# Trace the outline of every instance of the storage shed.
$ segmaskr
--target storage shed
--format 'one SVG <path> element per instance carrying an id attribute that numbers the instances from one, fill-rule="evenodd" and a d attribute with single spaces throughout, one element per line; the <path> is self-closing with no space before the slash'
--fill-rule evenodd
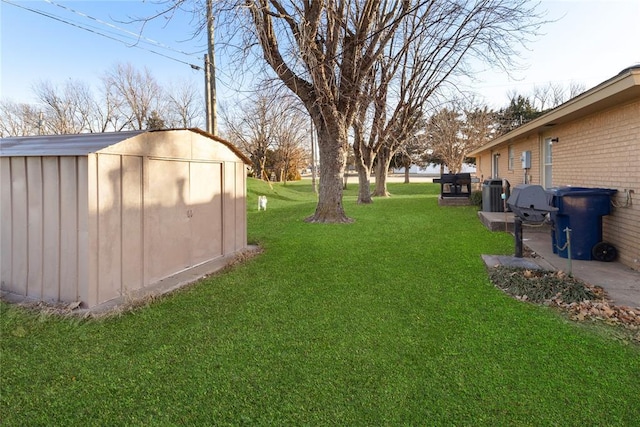
<path id="1" fill-rule="evenodd" d="M 1 211 L 0 242 L 0 286 L 3 294 L 55 302 L 79 302 L 87 308 L 152 287 L 168 277 L 214 260 L 232 257 L 246 248 L 246 165 L 251 161 L 230 143 L 198 129 L 144 131 L 7 138 L 0 140 L 0 197 Z"/>

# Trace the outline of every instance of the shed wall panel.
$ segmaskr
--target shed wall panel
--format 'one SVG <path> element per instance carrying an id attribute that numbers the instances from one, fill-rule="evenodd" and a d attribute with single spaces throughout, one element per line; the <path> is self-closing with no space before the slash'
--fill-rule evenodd
<path id="1" fill-rule="evenodd" d="M 236 242 L 235 250 L 241 250 L 246 247 L 247 237 L 246 233 L 247 229 L 246 206 L 246 172 L 245 165 L 239 162 L 235 164 L 236 173 L 235 186 L 235 221 L 233 226 L 236 236 L 235 244 Z"/>
<path id="2" fill-rule="evenodd" d="M 87 186 L 86 190 L 87 198 L 87 268 L 87 280 L 85 285 L 81 287 L 80 299 L 85 302 L 89 307 L 98 304 L 98 288 L 99 282 L 98 277 L 99 261 L 98 216 L 99 218 L 98 199 L 98 163 L 96 154 L 90 154 L 87 158 Z"/>
<path id="3" fill-rule="evenodd" d="M 137 156 L 122 156 L 122 232 L 122 281 L 123 291 L 139 289 L 144 286 L 143 267 L 144 263 L 143 220 L 143 199 L 142 158 Z"/>
<path id="4" fill-rule="evenodd" d="M 224 228 L 223 232 L 224 240 L 224 244 L 223 249 L 225 254 L 234 252 L 236 246 L 235 243 L 235 217 L 236 213 L 235 208 L 235 163 L 231 162 L 224 162 L 223 189 L 223 220 Z"/>
<path id="5" fill-rule="evenodd" d="M 98 177 L 97 181 L 98 217 L 98 252 L 99 256 L 98 269 L 98 303 L 104 302 L 117 297 L 121 295 L 122 271 L 121 261 L 122 257 L 122 224 L 121 207 L 122 193 L 121 156 L 98 154 Z"/>
<path id="6" fill-rule="evenodd" d="M 43 192 L 43 210 L 44 214 L 43 245 L 42 243 L 44 257 L 43 262 L 43 275 L 42 298 L 49 300 L 58 300 L 59 296 L 59 278 L 61 254 L 60 251 L 60 194 L 59 157 L 46 156 L 42 158 Z"/>
<path id="7" fill-rule="evenodd" d="M 23 295 L 27 295 L 28 287 L 28 219 L 27 184 L 26 157 L 15 157 L 11 159 L 11 187 L 12 201 L 11 205 L 12 213 L 12 263 L 11 268 L 12 272 L 11 279 L 7 290 Z"/>
<path id="8" fill-rule="evenodd" d="M 43 172 L 43 157 L 26 157 L 27 191 L 27 237 L 28 255 L 26 260 L 28 268 L 27 289 L 26 295 L 35 298 L 40 299 L 44 297 L 43 280 L 43 261 L 47 256 L 44 246 L 44 237 L 45 217 L 46 213 L 43 198 L 44 185 Z M 53 177 L 45 177 L 50 180 Z"/>
<path id="9" fill-rule="evenodd" d="M 59 298 L 63 301 L 76 301 L 78 297 L 78 282 L 80 277 L 78 268 L 79 254 L 79 212 L 78 157 L 60 157 L 60 164 L 60 248 L 61 258 L 60 271 Z"/>
<path id="10" fill-rule="evenodd" d="M 11 165 L 11 158 L 0 158 L 0 285 L 0 289 L 4 289 L 9 287 L 12 280 L 12 231 L 13 227 L 12 220 Z"/>
<path id="11" fill-rule="evenodd" d="M 94 276 L 90 274 L 91 260 L 94 255 L 90 254 L 91 251 L 89 225 L 90 219 L 89 178 L 89 157 L 79 157 L 77 159 L 77 169 L 78 179 L 77 183 L 78 223 L 78 250 L 77 254 L 78 264 L 78 273 L 77 294 L 73 301 L 77 300 L 89 304 L 89 288 L 94 284 L 91 281 Z"/>

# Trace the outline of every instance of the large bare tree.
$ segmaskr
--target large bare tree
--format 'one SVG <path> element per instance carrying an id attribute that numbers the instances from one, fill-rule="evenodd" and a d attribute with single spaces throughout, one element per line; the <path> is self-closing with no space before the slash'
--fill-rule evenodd
<path id="1" fill-rule="evenodd" d="M 41 133 L 42 127 L 41 115 L 39 110 L 34 106 L 24 103 L 18 103 L 8 100 L 2 100 L 0 103 L 0 137 L 35 135 Z"/>
<path id="2" fill-rule="evenodd" d="M 425 160 L 439 159 L 448 168 L 450 173 L 456 173 L 460 172 L 468 153 L 474 149 L 489 141 L 495 133 L 495 113 L 486 107 L 480 107 L 464 102 L 465 106 L 461 108 L 459 103 L 440 110 L 429 118 L 426 127 L 426 132 L 424 136 L 425 144 Z"/>
<path id="3" fill-rule="evenodd" d="M 276 133 L 281 112 L 276 108 L 277 98 L 270 94 L 262 93 L 254 99 L 248 99 L 236 108 L 225 106 L 221 109 L 221 117 L 224 130 L 223 134 L 232 142 L 241 148 L 249 157 L 252 161 L 254 174 L 257 178 L 268 180 L 265 168 L 269 151 L 274 148 Z"/>
<path id="4" fill-rule="evenodd" d="M 318 203 L 314 214 L 306 219 L 311 222 L 349 222 L 342 205 L 343 177 L 350 130 L 362 102 L 366 102 L 372 70 L 381 57 L 399 61 L 397 54 L 406 46 L 411 46 L 417 38 L 424 37 L 434 50 L 443 55 L 426 55 L 423 60 L 436 74 L 446 74 L 464 66 L 464 59 L 473 56 L 506 67 L 515 53 L 513 46 L 526 40 L 527 36 L 535 33 L 541 22 L 534 5 L 525 0 L 219 0 L 159 0 L 166 8 L 155 15 L 169 17 L 178 10 L 195 12 L 213 4 L 219 23 L 231 22 L 216 38 L 229 46 L 241 40 L 244 53 L 256 44 L 263 58 L 277 78 L 299 98 L 313 120 L 317 134 L 320 162 L 320 183 Z M 199 30 L 205 29 L 204 14 L 199 13 Z M 401 37 L 395 35 L 402 28 L 412 29 Z M 241 21 L 227 20 L 228 16 L 240 17 Z M 404 117 L 414 117 L 416 112 L 410 111 Z M 389 145 L 386 151 L 392 154 L 393 150 Z"/>
<path id="5" fill-rule="evenodd" d="M 34 86 L 34 91 L 42 107 L 43 121 L 41 132 L 48 134 L 73 134 L 91 131 L 94 122 L 96 106 L 90 87 L 82 81 L 67 81 L 61 88 L 48 81 L 41 81 Z"/>
<path id="6" fill-rule="evenodd" d="M 250 14 L 254 31 L 266 61 L 285 86 L 298 96 L 311 116 L 317 131 L 320 162 L 320 175 L 319 198 L 315 213 L 306 220 L 312 222 L 349 222 L 342 204 L 343 178 L 346 154 L 348 149 L 348 133 L 364 93 L 364 83 L 378 57 L 384 54 L 385 49 L 400 24 L 414 6 L 408 0 L 374 1 L 345 0 L 335 1 L 306 1 L 284 2 L 277 0 L 246 0 L 243 5 Z"/>
<path id="7" fill-rule="evenodd" d="M 264 89 L 241 103 L 233 106 L 225 105 L 221 109 L 221 126 L 223 135 L 242 149 L 252 160 L 254 173 L 257 178 L 268 180 L 270 176 L 270 172 L 274 172 L 277 180 L 286 181 L 289 177 L 298 175 L 294 169 L 302 168 L 306 156 L 304 144 L 309 142 L 309 117 L 296 99 L 288 94 L 284 94 L 272 89 Z"/>
<path id="8" fill-rule="evenodd" d="M 162 89 L 150 71 L 146 67 L 141 71 L 129 64 L 118 63 L 114 65 L 112 69 L 108 70 L 103 77 L 103 82 L 109 96 L 118 111 L 119 115 L 125 118 L 126 127 L 138 130 L 145 129 L 147 121 L 153 111 L 157 112 L 162 116 L 166 111 L 162 96 Z"/>
<path id="9" fill-rule="evenodd" d="M 361 110 L 354 124 L 354 150 L 360 159 L 361 177 L 365 177 L 375 157 L 376 174 L 375 196 L 387 196 L 386 177 L 392 157 L 407 141 L 415 141 L 430 105 L 442 102 L 436 95 L 456 91 L 454 84 L 457 77 L 463 75 L 469 76 L 473 69 L 469 64 L 474 60 L 503 69 L 514 65 L 517 49 L 527 37 L 535 33 L 541 21 L 534 8 L 521 1 L 430 1 L 421 3 L 418 14 L 408 14 L 387 49 L 384 57 L 379 58 L 369 97 L 360 104 L 361 109 L 370 109 L 369 120 L 364 120 L 366 114 Z M 367 202 L 369 185 L 368 180 L 361 179 L 359 202 Z M 363 137 L 364 123 L 369 125 L 368 139 Z"/>
<path id="10" fill-rule="evenodd" d="M 168 120 L 169 127 L 180 128 L 184 128 L 197 127 L 200 123 L 200 119 L 204 110 L 203 98 L 199 88 L 196 88 L 194 84 L 185 80 L 177 83 L 171 84 L 165 92 Z"/>
<path id="11" fill-rule="evenodd" d="M 342 179 L 348 131 L 357 115 L 361 105 L 369 96 L 367 81 L 380 58 L 390 58 L 392 66 L 405 58 L 403 51 L 413 49 L 421 54 L 425 72 L 422 81 L 430 81 L 432 90 L 436 81 L 445 81 L 457 68 L 464 68 L 466 58 L 476 57 L 506 67 L 516 51 L 512 48 L 538 29 L 540 19 L 533 6 L 522 0 L 477 0 L 473 1 L 413 0 L 382 1 L 378 0 L 304 1 L 246 0 L 243 5 L 250 13 L 255 32 L 266 61 L 284 84 L 302 100 L 317 127 L 321 166 L 319 199 L 315 214 L 308 221 L 327 222 L 349 221 L 342 208 Z M 396 122 L 389 125 L 384 140 L 398 139 L 398 132 L 409 125 L 406 121 L 416 120 L 418 113 L 415 108 L 400 113 Z M 393 145 L 386 145 L 386 153 L 393 153 Z M 399 37 L 394 37 L 402 28 L 409 29 Z M 411 67 L 416 63 L 411 56 L 406 61 Z M 418 41 L 422 44 L 418 51 L 414 46 Z"/>

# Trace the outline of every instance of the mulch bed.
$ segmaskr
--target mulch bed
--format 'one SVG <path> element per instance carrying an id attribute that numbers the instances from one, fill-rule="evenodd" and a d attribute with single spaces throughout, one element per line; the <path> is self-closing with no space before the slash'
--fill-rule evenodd
<path id="1" fill-rule="evenodd" d="M 600 287 L 590 285 L 561 271 L 532 270 L 501 266 L 489 269 L 489 278 L 495 286 L 517 299 L 523 301 L 558 308 L 567 313 L 570 319 L 577 321 L 600 321 L 613 326 L 619 326 L 629 331 L 631 340 L 640 345 L 640 307 L 616 306 L 608 299 L 604 290 Z"/>

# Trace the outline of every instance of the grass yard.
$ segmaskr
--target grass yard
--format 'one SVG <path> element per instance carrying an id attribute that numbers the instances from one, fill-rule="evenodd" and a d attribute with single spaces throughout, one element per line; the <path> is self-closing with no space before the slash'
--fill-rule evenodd
<path id="1" fill-rule="evenodd" d="M 270 186 L 250 179 L 248 205 L 249 242 L 261 244 L 265 252 L 241 265 L 123 315 L 99 320 L 63 319 L 29 312 L 1 303 L 0 424 L 4 426 L 63 425 L 101 426 L 108 425 L 309 425 L 550 426 L 640 426 L 640 347 L 621 343 L 587 326 L 571 322 L 552 309 L 523 303 L 505 295 L 490 283 L 480 253 L 513 254 L 513 237 L 484 230 L 471 207 L 437 207 L 437 184 L 388 184 L 393 197 L 364 206 L 356 205 L 356 184 L 349 184 L 344 203 L 353 224 L 323 225 L 302 222 L 316 207 L 309 181 Z M 268 195 L 268 211 L 257 212 L 257 195 Z"/>

